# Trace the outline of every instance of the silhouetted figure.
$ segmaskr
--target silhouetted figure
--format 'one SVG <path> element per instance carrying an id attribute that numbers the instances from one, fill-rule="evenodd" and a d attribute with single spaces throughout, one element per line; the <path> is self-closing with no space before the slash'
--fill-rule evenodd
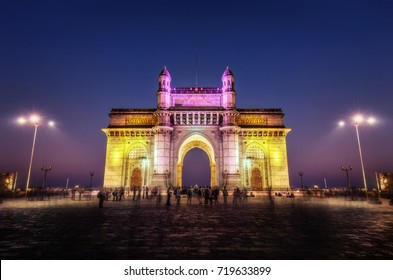
<path id="1" fill-rule="evenodd" d="M 136 202 L 136 206 L 139 206 L 141 198 L 141 191 L 142 191 L 140 187 L 139 187 L 137 191 Z"/>
<path id="2" fill-rule="evenodd" d="M 225 185 L 224 188 L 222 192 L 223 192 L 224 202 L 224 204 L 228 204 L 227 203 L 228 192 Z"/>
<path id="3" fill-rule="evenodd" d="M 177 188 L 176 188 L 175 192 L 175 196 L 177 201 L 177 205 L 180 205 L 181 195 L 180 187 L 179 187 Z"/>
<path id="4" fill-rule="evenodd" d="M 187 204 L 191 204 L 192 196 L 192 190 L 190 187 L 187 192 Z"/>
<path id="5" fill-rule="evenodd" d="M 105 200 L 106 197 L 104 191 L 102 190 L 100 190 L 97 195 L 97 197 L 99 200 L 99 208 L 103 208 L 103 204 Z"/>
<path id="6" fill-rule="evenodd" d="M 167 200 L 166 205 L 169 206 L 171 205 L 171 202 L 170 201 L 172 193 L 171 192 L 169 187 L 167 190 Z"/>
<path id="7" fill-rule="evenodd" d="M 197 193 L 199 204 L 202 204 L 202 189 L 200 188 L 198 188 Z"/>
<path id="8" fill-rule="evenodd" d="M 111 200 L 116 201 L 118 200 L 118 189 L 117 188 L 113 190 L 112 195 L 113 199 Z"/>

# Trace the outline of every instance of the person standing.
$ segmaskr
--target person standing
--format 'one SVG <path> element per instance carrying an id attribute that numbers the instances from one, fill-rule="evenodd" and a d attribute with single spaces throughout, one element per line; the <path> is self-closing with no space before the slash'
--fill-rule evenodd
<path id="1" fill-rule="evenodd" d="M 187 204 L 191 204 L 192 196 L 193 191 L 192 188 L 189 188 L 187 191 Z"/>
<path id="2" fill-rule="evenodd" d="M 222 192 L 223 192 L 224 202 L 224 204 L 228 204 L 227 203 L 228 192 L 225 185 Z"/>
<path id="3" fill-rule="evenodd" d="M 167 193 L 167 200 L 166 205 L 169 206 L 171 205 L 170 198 L 171 200 L 171 195 L 172 195 L 169 187 L 168 186 Z"/>
<path id="4" fill-rule="evenodd" d="M 202 204 L 202 191 L 201 187 L 198 187 L 197 193 L 199 204 Z"/>
<path id="5" fill-rule="evenodd" d="M 180 187 L 177 187 L 175 191 L 175 196 L 177 201 L 177 205 L 180 205 L 181 195 Z"/>
<path id="6" fill-rule="evenodd" d="M 137 191 L 136 200 L 136 206 L 139 206 L 140 205 L 141 197 L 141 187 L 138 187 Z"/>
<path id="7" fill-rule="evenodd" d="M 106 197 L 104 192 L 105 191 L 101 190 L 97 193 L 97 196 L 99 200 L 99 208 L 103 208 L 103 204 L 105 200 L 105 196 Z"/>

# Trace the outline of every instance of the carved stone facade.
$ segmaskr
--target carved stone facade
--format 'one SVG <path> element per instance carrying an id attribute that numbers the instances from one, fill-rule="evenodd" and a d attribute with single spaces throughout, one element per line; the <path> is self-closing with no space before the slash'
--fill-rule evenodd
<path id="1" fill-rule="evenodd" d="M 107 145 L 104 184 L 105 187 L 161 186 L 182 186 L 184 156 L 192 149 L 200 148 L 209 156 L 211 174 L 210 185 L 214 187 L 225 185 L 229 188 L 240 186 L 255 190 L 283 190 L 289 187 L 286 141 L 287 134 L 291 129 L 284 127 L 284 115 L 281 109 L 236 109 L 234 76 L 228 66 L 222 77 L 222 87 L 171 87 L 171 76 L 165 67 L 158 76 L 157 109 L 112 109 L 109 115 L 109 126 L 103 130 L 107 137 Z"/>

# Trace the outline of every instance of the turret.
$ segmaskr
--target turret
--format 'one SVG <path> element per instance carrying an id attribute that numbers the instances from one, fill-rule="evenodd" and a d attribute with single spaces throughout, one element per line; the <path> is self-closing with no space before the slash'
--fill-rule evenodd
<path id="1" fill-rule="evenodd" d="M 222 76 L 222 106 L 226 109 L 233 109 L 236 107 L 235 100 L 236 93 L 234 87 L 234 82 L 235 78 L 232 72 L 229 68 L 228 65 Z"/>
<path id="2" fill-rule="evenodd" d="M 170 85 L 171 81 L 171 77 L 169 71 L 168 71 L 165 66 L 164 68 L 160 73 L 158 77 L 158 92 L 157 90 L 158 102 L 157 107 L 160 109 L 168 109 L 170 106 L 170 95 L 171 87 Z"/>

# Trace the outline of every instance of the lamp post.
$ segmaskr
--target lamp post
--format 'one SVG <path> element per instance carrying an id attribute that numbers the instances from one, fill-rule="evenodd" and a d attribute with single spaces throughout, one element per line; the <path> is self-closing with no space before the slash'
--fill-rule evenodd
<path id="1" fill-rule="evenodd" d="M 52 166 L 47 167 L 47 168 L 43 166 L 41 166 L 41 171 L 44 171 L 44 175 L 42 189 L 44 189 L 46 184 L 47 172 L 52 170 Z"/>
<path id="2" fill-rule="evenodd" d="M 303 171 L 299 172 L 299 174 L 301 181 L 301 189 L 303 189 L 303 181 L 302 176 L 303 178 L 303 172 L 301 172 Z"/>
<path id="3" fill-rule="evenodd" d="M 92 170 L 90 173 L 90 186 L 89 184 L 90 188 L 92 188 L 92 179 L 94 175 L 94 173 Z"/>
<path id="4" fill-rule="evenodd" d="M 36 139 L 37 135 L 38 127 L 39 126 L 41 122 L 41 117 L 38 115 L 34 114 L 27 118 L 23 117 L 19 117 L 17 121 L 20 125 L 24 125 L 28 123 L 32 124 L 34 127 L 34 131 L 32 147 L 29 165 L 28 174 L 27 179 L 25 193 L 26 191 L 26 197 L 28 192 L 30 183 L 31 172 L 34 155 Z M 48 125 L 50 126 L 54 126 L 54 122 L 49 120 Z"/>
<path id="5" fill-rule="evenodd" d="M 351 166 L 347 167 L 342 166 L 341 169 L 346 172 L 347 181 L 348 195 L 349 197 L 350 193 L 350 182 L 349 171 L 353 170 L 352 169 L 352 167 Z"/>
<path id="6" fill-rule="evenodd" d="M 355 127 L 357 142 L 359 153 L 361 165 L 362 174 L 363 180 L 363 184 L 365 191 L 365 199 L 368 200 L 368 191 L 366 178 L 364 164 L 361 146 L 360 141 L 359 130 L 359 126 L 366 123 L 366 124 L 373 125 L 376 121 L 374 117 L 370 117 L 366 118 L 362 115 L 358 114 L 352 117 L 352 123 Z M 345 121 L 340 121 L 338 126 L 343 126 L 345 125 Z"/>

